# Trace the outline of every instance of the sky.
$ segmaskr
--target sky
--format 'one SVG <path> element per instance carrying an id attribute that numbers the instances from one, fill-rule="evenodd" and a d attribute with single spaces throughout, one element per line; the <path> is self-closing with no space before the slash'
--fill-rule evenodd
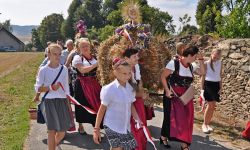
<path id="1" fill-rule="evenodd" d="M 68 15 L 67 10 L 72 0 L 0 0 L 0 22 L 3 22 L 8 19 L 11 19 L 11 24 L 16 25 L 39 25 L 44 17 L 53 13 L 62 13 L 65 19 Z M 197 26 L 195 19 L 195 13 L 197 4 L 199 0 L 148 0 L 148 4 L 151 6 L 155 7 L 160 8 L 161 11 L 166 11 L 172 16 L 173 16 L 174 23 L 177 27 L 176 29 L 180 27 L 179 17 L 183 17 L 186 12 L 190 17 L 191 15 L 191 20 L 190 24 L 192 25 L 196 25 Z"/>

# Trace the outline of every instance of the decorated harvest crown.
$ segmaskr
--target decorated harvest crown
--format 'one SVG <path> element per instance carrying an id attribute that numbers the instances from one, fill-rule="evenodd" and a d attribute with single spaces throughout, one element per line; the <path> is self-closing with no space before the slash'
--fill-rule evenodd
<path id="1" fill-rule="evenodd" d="M 141 20 L 141 15 L 139 5 L 131 0 L 126 0 L 122 5 L 122 12 L 123 20 L 128 23 L 123 25 L 119 27 L 115 30 L 115 35 L 111 36 L 107 40 L 103 41 L 97 55 L 98 62 L 97 75 L 98 80 L 101 86 L 105 86 L 111 82 L 115 79 L 113 72 L 113 66 L 112 66 L 114 58 L 123 58 L 123 54 L 125 47 L 130 46 L 128 47 L 136 46 L 139 50 L 139 62 L 142 84 L 143 82 L 143 88 L 148 90 L 146 91 L 151 94 L 149 98 L 143 102 L 147 106 L 152 106 L 156 103 L 160 103 L 162 101 L 156 96 L 152 96 L 152 93 L 157 95 L 158 91 L 163 89 L 163 88 L 160 82 L 160 75 L 162 71 L 165 67 L 168 62 L 172 58 L 171 53 L 165 46 L 163 42 L 163 38 L 159 36 L 152 36 L 150 30 L 150 24 L 140 24 Z"/>

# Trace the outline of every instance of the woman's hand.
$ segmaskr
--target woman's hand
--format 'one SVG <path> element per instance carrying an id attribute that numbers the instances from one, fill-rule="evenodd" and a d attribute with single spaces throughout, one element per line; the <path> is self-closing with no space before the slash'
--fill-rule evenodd
<path id="1" fill-rule="evenodd" d="M 97 66 L 98 68 L 98 62 L 93 65 L 95 69 Z"/>
<path id="2" fill-rule="evenodd" d="M 221 87 L 218 93 L 220 96 L 221 94 L 223 89 Z"/>
<path id="3" fill-rule="evenodd" d="M 142 95 L 142 99 L 144 99 L 144 100 L 148 98 L 148 94 L 144 93 Z"/>
<path id="4" fill-rule="evenodd" d="M 173 97 L 173 93 L 170 91 L 167 92 L 166 90 L 166 97 L 171 98 Z"/>
<path id="5" fill-rule="evenodd" d="M 93 139 L 96 144 L 100 144 L 101 140 L 101 138 L 100 131 L 95 131 L 93 135 Z"/>
<path id="6" fill-rule="evenodd" d="M 203 59 L 202 51 L 200 49 L 198 53 L 198 58 L 201 59 Z"/>

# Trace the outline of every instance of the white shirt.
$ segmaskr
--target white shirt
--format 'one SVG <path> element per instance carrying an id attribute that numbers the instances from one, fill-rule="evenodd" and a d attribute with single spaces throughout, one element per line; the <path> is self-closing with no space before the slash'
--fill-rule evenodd
<path id="1" fill-rule="evenodd" d="M 76 55 L 73 59 L 72 64 L 75 68 L 76 63 L 77 64 L 82 63 L 84 67 L 85 66 L 90 66 L 89 62 L 92 64 L 90 65 L 93 65 L 97 63 L 97 60 L 96 59 L 92 59 L 91 61 L 88 62 L 84 57 L 82 62 L 82 57 L 80 55 Z M 84 74 L 81 75 L 84 76 Z"/>
<path id="2" fill-rule="evenodd" d="M 130 127 L 131 109 L 131 103 L 135 102 L 135 92 L 133 92 L 133 90 L 132 86 L 128 83 L 126 83 L 126 88 L 125 88 L 121 85 L 120 84 L 116 78 L 114 81 L 107 85 L 103 87 L 102 87 L 100 95 L 101 100 L 101 104 L 107 106 L 106 112 L 104 118 L 104 125 L 108 126 L 110 129 L 116 132 L 123 134 L 127 134 L 127 131 L 131 131 Z"/>
<path id="3" fill-rule="evenodd" d="M 215 62 L 211 62 L 213 63 L 213 67 L 215 71 L 213 71 L 209 63 L 209 61 L 206 61 L 207 66 L 207 70 L 205 80 L 208 81 L 217 82 L 221 81 L 221 75 L 220 77 L 221 69 L 221 64 L 222 64 L 221 60 L 219 60 Z"/>
<path id="4" fill-rule="evenodd" d="M 182 76 L 189 77 L 193 77 L 192 73 L 191 72 L 189 67 L 185 67 L 180 61 L 179 75 Z M 172 74 L 175 70 L 175 65 L 174 60 L 171 60 L 166 66 L 165 68 L 172 70 Z M 192 64 L 193 68 L 193 73 L 198 67 L 196 64 L 196 63 L 193 62 Z"/>
<path id="5" fill-rule="evenodd" d="M 132 79 L 134 83 L 137 83 L 136 79 L 137 80 L 141 80 L 140 69 L 138 64 L 136 64 L 135 67 L 135 76 L 136 76 L 134 79 L 134 73 L 132 70 L 131 73 Z"/>
<path id="6" fill-rule="evenodd" d="M 82 62 L 82 57 L 80 55 L 76 55 L 73 60 L 72 63 L 73 66 L 75 67 L 76 64 L 82 63 L 84 67 L 85 66 L 90 66 L 89 62 L 92 64 L 90 65 L 93 65 L 97 63 L 97 60 L 96 59 L 92 59 L 92 60 L 88 62 L 84 57 L 83 61 Z"/>
<path id="7" fill-rule="evenodd" d="M 38 76 L 36 80 L 35 89 L 37 93 L 39 93 L 38 90 L 39 87 L 46 86 L 50 86 L 53 82 L 57 76 L 60 70 L 62 65 L 60 65 L 56 68 L 51 68 L 47 65 L 42 67 L 41 67 L 39 71 Z M 66 92 L 67 93 L 69 94 L 68 74 L 68 69 L 64 66 L 63 65 L 63 69 L 61 73 L 56 82 L 61 82 Z M 66 95 L 60 87 L 57 91 L 49 91 L 49 92 L 46 97 L 47 99 L 60 98 L 67 98 Z M 41 95 L 43 96 L 45 93 L 45 92 Z"/>

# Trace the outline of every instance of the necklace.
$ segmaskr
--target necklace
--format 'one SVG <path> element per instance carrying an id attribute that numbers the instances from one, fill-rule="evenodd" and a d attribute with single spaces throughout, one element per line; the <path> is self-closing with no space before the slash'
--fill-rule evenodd
<path id="1" fill-rule="evenodd" d="M 93 55 L 90 54 L 90 58 L 88 58 L 83 55 L 81 56 L 83 57 L 87 60 L 92 60 L 93 59 Z"/>

